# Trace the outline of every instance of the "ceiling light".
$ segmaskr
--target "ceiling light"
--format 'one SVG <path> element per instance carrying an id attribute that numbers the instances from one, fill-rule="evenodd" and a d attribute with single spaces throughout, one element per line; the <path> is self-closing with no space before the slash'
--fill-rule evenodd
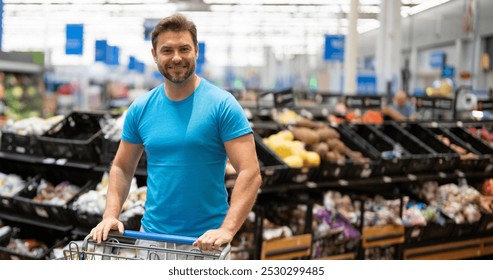
<path id="1" fill-rule="evenodd" d="M 401 17 L 405 17 L 419 13 L 429 9 L 445 3 L 451 1 L 449 0 L 427 0 L 429 1 L 424 1 L 420 4 L 401 11 Z"/>

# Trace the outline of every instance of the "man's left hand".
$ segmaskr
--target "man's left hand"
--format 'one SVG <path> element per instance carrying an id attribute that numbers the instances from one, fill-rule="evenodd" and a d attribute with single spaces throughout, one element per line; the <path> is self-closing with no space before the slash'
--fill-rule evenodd
<path id="1" fill-rule="evenodd" d="M 203 251 L 209 251 L 218 250 L 222 244 L 226 244 L 231 242 L 234 236 L 233 233 L 225 229 L 219 228 L 220 229 L 209 230 L 197 239 L 192 245 L 197 247 Z"/>

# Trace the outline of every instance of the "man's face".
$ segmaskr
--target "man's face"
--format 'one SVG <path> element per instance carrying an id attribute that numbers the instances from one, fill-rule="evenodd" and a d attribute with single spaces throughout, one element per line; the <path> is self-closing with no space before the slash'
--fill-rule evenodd
<path id="1" fill-rule="evenodd" d="M 194 44 L 191 35 L 188 31 L 172 32 L 174 31 L 166 31 L 158 35 L 157 39 L 156 50 L 152 49 L 152 53 L 161 74 L 168 80 L 173 83 L 182 83 L 189 79 L 195 71 L 198 52 L 198 50 Z"/>

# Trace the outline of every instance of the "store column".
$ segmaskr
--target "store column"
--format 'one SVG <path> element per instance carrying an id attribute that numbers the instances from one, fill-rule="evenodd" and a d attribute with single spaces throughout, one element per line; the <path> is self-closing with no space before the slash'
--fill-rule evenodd
<path id="1" fill-rule="evenodd" d="M 3 0 L 0 0 L 0 50 L 2 50 L 3 44 L 2 46 L 3 41 L 2 39 L 3 37 Z"/>
<path id="2" fill-rule="evenodd" d="M 357 30 L 358 6 L 359 0 L 351 0 L 351 4 L 348 18 L 348 31 L 345 42 L 344 63 L 344 89 L 343 93 L 347 95 L 356 95 L 356 85 L 357 67 L 356 63 L 357 55 L 357 39 L 358 35 Z"/>
<path id="3" fill-rule="evenodd" d="M 401 1 L 387 0 L 383 0 L 381 3 L 381 11 L 379 16 L 380 26 L 377 38 L 376 59 L 377 89 L 379 93 L 394 93 L 396 90 L 401 88 L 400 68 L 401 56 L 401 14 L 400 16 Z"/>

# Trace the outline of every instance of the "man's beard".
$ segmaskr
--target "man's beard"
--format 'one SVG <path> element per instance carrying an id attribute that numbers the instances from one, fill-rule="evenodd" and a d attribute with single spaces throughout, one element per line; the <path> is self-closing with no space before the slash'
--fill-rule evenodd
<path id="1" fill-rule="evenodd" d="M 170 74 L 167 70 L 169 64 L 164 66 L 166 67 L 159 66 L 158 68 L 161 74 L 168 80 L 173 83 L 178 83 L 176 84 L 182 83 L 189 79 L 195 71 L 195 64 L 188 64 L 189 68 L 187 72 L 180 78 L 179 76 L 174 76 Z M 178 65 L 174 65 L 174 67 L 182 67 L 180 66 L 184 64 L 180 64 Z"/>

